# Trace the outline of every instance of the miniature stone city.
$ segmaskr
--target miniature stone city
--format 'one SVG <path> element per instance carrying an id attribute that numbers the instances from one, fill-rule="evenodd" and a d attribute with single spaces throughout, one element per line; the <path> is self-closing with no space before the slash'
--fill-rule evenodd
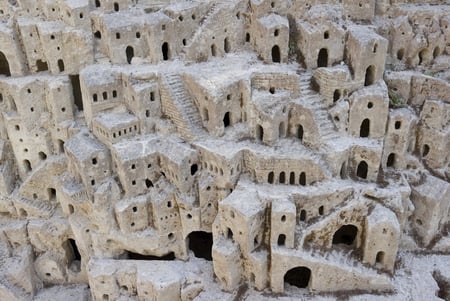
<path id="1" fill-rule="evenodd" d="M 322 298 L 365 294 L 365 300 L 382 300 L 429 300 L 450 298 L 450 5 L 445 1 L 355 0 L 228 0 L 224 1 L 116 0 L 4 0 L 0 2 L 0 248 L 0 300 L 273 300 L 277 298 Z M 434 261 L 426 270 L 412 270 L 416 258 Z M 403 280 L 422 272 L 415 286 Z"/>

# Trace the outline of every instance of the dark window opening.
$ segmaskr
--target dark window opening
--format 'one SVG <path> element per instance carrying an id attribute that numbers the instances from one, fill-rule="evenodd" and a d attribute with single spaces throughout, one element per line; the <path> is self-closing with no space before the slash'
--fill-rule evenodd
<path id="1" fill-rule="evenodd" d="M 367 178 L 368 170 L 368 165 L 365 161 L 361 161 L 358 165 L 357 170 L 357 176 L 360 178 L 365 179 Z"/>
<path id="2" fill-rule="evenodd" d="M 397 59 L 399 60 L 403 60 L 405 50 L 402 48 L 398 50 L 397 53 Z"/>
<path id="3" fill-rule="evenodd" d="M 114 4 L 114 11 L 118 12 L 119 10 L 119 5 L 116 1 Z"/>
<path id="4" fill-rule="evenodd" d="M 382 251 L 381 251 L 377 253 L 376 256 L 376 263 L 380 263 L 382 264 L 384 263 L 384 259 L 385 253 Z"/>
<path id="5" fill-rule="evenodd" d="M 163 260 L 170 261 L 175 260 L 175 256 L 174 252 L 171 252 L 165 255 L 159 256 L 149 255 L 145 255 L 125 250 L 125 258 L 132 260 L 150 260 L 148 261 L 154 260 L 159 261 Z"/>
<path id="6" fill-rule="evenodd" d="M 162 44 L 162 48 L 163 60 L 168 60 L 169 58 L 169 46 L 167 42 L 165 42 Z"/>
<path id="7" fill-rule="evenodd" d="M 64 63 L 62 59 L 59 59 L 57 63 L 58 64 L 59 72 L 63 72 L 65 69 Z"/>
<path id="8" fill-rule="evenodd" d="M 426 57 L 427 51 L 428 50 L 424 49 L 420 51 L 418 55 L 419 55 L 419 65 L 421 65 L 424 61 Z"/>
<path id="9" fill-rule="evenodd" d="M 306 221 L 306 210 L 301 210 L 300 215 L 300 221 Z"/>
<path id="10" fill-rule="evenodd" d="M 278 45 L 274 45 L 276 46 L 273 46 L 271 53 L 272 53 L 272 62 L 276 63 L 280 63 L 281 62 L 281 58 L 280 49 Z"/>
<path id="11" fill-rule="evenodd" d="M 387 163 L 387 167 L 394 167 L 395 159 L 395 155 L 396 154 L 392 153 L 388 156 Z"/>
<path id="12" fill-rule="evenodd" d="M 47 159 L 47 155 L 43 152 L 39 152 L 38 155 L 41 161 L 42 160 L 46 160 Z"/>
<path id="13" fill-rule="evenodd" d="M 108 99 L 108 96 L 107 92 L 103 92 L 102 95 L 102 96 L 104 100 Z"/>
<path id="14" fill-rule="evenodd" d="M 284 282 L 293 286 L 295 286 L 299 288 L 307 288 L 309 284 L 311 276 L 311 271 L 309 268 L 305 267 L 297 267 L 288 271 L 284 276 Z"/>
<path id="15" fill-rule="evenodd" d="M 147 179 L 146 178 L 145 183 L 147 188 L 153 187 L 154 186 L 151 180 Z"/>
<path id="16" fill-rule="evenodd" d="M 0 52 L 0 74 L 2 74 L 6 76 L 11 76 L 9 63 L 6 57 L 3 52 Z"/>
<path id="17" fill-rule="evenodd" d="M 45 62 L 41 60 L 37 60 L 36 63 L 38 73 L 39 72 L 48 71 L 48 66 L 47 62 Z"/>
<path id="18" fill-rule="evenodd" d="M 227 228 L 227 238 L 229 239 L 233 239 L 233 233 L 231 229 L 229 228 Z"/>
<path id="19" fill-rule="evenodd" d="M 285 178 L 285 172 L 281 172 L 279 175 L 279 183 L 284 184 L 286 179 Z"/>
<path id="20" fill-rule="evenodd" d="M 363 120 L 360 127 L 360 137 L 369 137 L 370 131 L 370 120 L 366 118 L 366 119 Z"/>
<path id="21" fill-rule="evenodd" d="M 212 259 L 212 250 L 213 240 L 212 233 L 209 233 L 201 231 L 193 231 L 188 236 L 188 245 L 190 250 L 193 251 L 195 257 L 205 259 L 211 261 Z"/>
<path id="22" fill-rule="evenodd" d="M 69 213 L 72 214 L 74 213 L 74 206 L 70 204 L 68 205 Z"/>
<path id="23" fill-rule="evenodd" d="M 320 206 L 319 209 L 319 215 L 323 215 L 324 213 L 324 206 Z"/>
<path id="24" fill-rule="evenodd" d="M 334 234 L 332 243 L 334 244 L 338 244 L 353 245 L 355 241 L 357 235 L 358 229 L 356 226 L 352 225 L 345 225 L 341 227 Z"/>
<path id="25" fill-rule="evenodd" d="M 56 190 L 53 188 L 48 188 L 47 191 L 49 199 L 49 201 L 56 201 Z"/>
<path id="26" fill-rule="evenodd" d="M 422 153 L 422 157 L 425 157 L 429 154 L 430 148 L 428 144 L 424 144 L 423 147 Z"/>
<path id="27" fill-rule="evenodd" d="M 101 5 L 100 4 L 100 0 L 95 0 L 95 5 L 96 7 L 100 7 Z"/>
<path id="28" fill-rule="evenodd" d="M 283 246 L 285 245 L 286 235 L 282 234 L 281 233 L 278 237 L 277 243 L 279 246 Z"/>
<path id="29" fill-rule="evenodd" d="M 330 32 L 326 31 L 324 33 L 324 39 L 329 39 L 329 33 Z"/>
<path id="30" fill-rule="evenodd" d="M 305 172 L 301 172 L 299 178 L 299 184 L 303 186 L 307 185 L 306 184 L 306 174 Z"/>
<path id="31" fill-rule="evenodd" d="M 300 139 L 301 142 L 303 139 L 304 134 L 304 130 L 302 125 L 298 125 L 297 130 L 297 138 Z"/>
<path id="32" fill-rule="evenodd" d="M 57 141 L 59 153 L 64 153 L 64 141 L 63 141 L 59 139 Z"/>
<path id="33" fill-rule="evenodd" d="M 195 175 L 195 174 L 198 170 L 198 165 L 196 164 L 192 164 L 190 169 L 191 171 L 191 175 Z"/>
<path id="34" fill-rule="evenodd" d="M 72 91 L 74 98 L 74 103 L 76 107 L 77 107 L 79 111 L 83 111 L 83 104 L 81 90 L 79 76 L 78 74 L 74 75 L 69 75 L 72 87 Z"/>
<path id="35" fill-rule="evenodd" d="M 223 121 L 224 127 L 227 127 L 231 125 L 231 123 L 230 112 L 227 112 L 224 116 Z"/>
<path id="36" fill-rule="evenodd" d="M 129 46 L 126 49 L 126 55 L 128 64 L 131 64 L 132 59 L 134 56 L 134 51 L 133 47 Z"/>
<path id="37" fill-rule="evenodd" d="M 317 62 L 317 66 L 320 67 L 327 67 L 328 65 L 328 50 L 325 48 L 321 48 L 319 52 Z"/>
<path id="38" fill-rule="evenodd" d="M 77 246 L 76 242 L 72 239 L 68 239 L 64 244 L 63 242 L 63 249 L 65 250 L 66 254 L 67 262 L 68 266 L 71 270 L 79 272 L 80 271 L 80 267 L 81 255 Z"/>
<path id="39" fill-rule="evenodd" d="M 214 58 L 216 56 L 217 52 L 215 44 L 214 44 L 212 45 L 211 46 L 211 54 Z"/>
<path id="40" fill-rule="evenodd" d="M 98 39 L 101 39 L 101 32 L 100 31 L 96 31 L 94 34 L 94 37 Z"/>
<path id="41" fill-rule="evenodd" d="M 270 172 L 268 175 L 268 183 L 273 184 L 274 182 L 274 172 Z"/>
<path id="42" fill-rule="evenodd" d="M 365 84 L 363 85 L 367 86 L 372 85 L 375 81 L 375 66 L 371 65 L 366 69 L 365 80 Z"/>
<path id="43" fill-rule="evenodd" d="M 247 43 L 250 42 L 250 33 L 246 33 L 246 37 L 245 40 Z"/>
<path id="44" fill-rule="evenodd" d="M 258 125 L 256 131 L 256 135 L 258 140 L 263 141 L 264 135 L 264 130 L 262 126 L 260 125 Z"/>
<path id="45" fill-rule="evenodd" d="M 224 40 L 224 49 L 225 53 L 229 53 L 231 49 L 230 46 L 229 40 L 230 39 L 226 38 Z"/>
<path id="46" fill-rule="evenodd" d="M 395 124 L 395 129 L 400 129 L 401 127 L 401 121 L 396 121 Z"/>
<path id="47" fill-rule="evenodd" d="M 341 92 L 340 90 L 336 90 L 334 91 L 333 100 L 334 102 L 338 101 L 341 97 Z"/>
<path id="48" fill-rule="evenodd" d="M 290 173 L 290 178 L 289 183 L 292 185 L 294 185 L 296 181 L 295 177 L 295 173 L 293 172 Z"/>
<path id="49" fill-rule="evenodd" d="M 155 93 L 154 92 L 150 92 L 150 100 L 151 102 L 155 101 Z"/>

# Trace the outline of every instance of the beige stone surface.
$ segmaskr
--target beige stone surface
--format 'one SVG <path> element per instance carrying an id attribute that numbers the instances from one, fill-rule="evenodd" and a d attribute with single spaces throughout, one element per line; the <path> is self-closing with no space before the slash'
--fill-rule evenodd
<path id="1" fill-rule="evenodd" d="M 7 0 L 0 2 L 0 300 L 187 300 L 380 300 L 448 300 L 450 295 L 450 47 L 450 5 L 448 1 L 326 0 L 300 1 L 278 0 Z"/>

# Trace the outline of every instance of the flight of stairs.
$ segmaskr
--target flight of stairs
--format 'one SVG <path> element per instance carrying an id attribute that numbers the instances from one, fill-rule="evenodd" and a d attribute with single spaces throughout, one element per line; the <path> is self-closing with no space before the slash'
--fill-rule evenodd
<path id="1" fill-rule="evenodd" d="M 192 98 L 188 93 L 179 74 L 167 74 L 162 76 L 163 85 L 161 90 L 162 106 L 163 113 L 170 118 L 183 138 L 189 140 L 193 140 L 206 134 L 202 126 L 203 124 L 201 117 L 195 104 Z"/>

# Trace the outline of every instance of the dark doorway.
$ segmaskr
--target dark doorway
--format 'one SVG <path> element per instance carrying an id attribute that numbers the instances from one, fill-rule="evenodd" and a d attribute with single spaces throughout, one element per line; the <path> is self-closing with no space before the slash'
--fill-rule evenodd
<path id="1" fill-rule="evenodd" d="M 226 38 L 224 40 L 224 49 L 225 53 L 229 53 L 230 51 L 230 45 L 229 40 L 230 39 Z"/>
<path id="2" fill-rule="evenodd" d="M 306 221 L 306 210 L 301 210 L 300 215 L 300 221 Z"/>
<path id="3" fill-rule="evenodd" d="M 304 134 L 304 130 L 302 125 L 298 125 L 297 130 L 297 138 L 301 140 L 302 142 Z"/>
<path id="4" fill-rule="evenodd" d="M 58 63 L 59 72 L 63 72 L 65 69 L 64 61 L 61 59 L 59 59 L 57 63 Z"/>
<path id="5" fill-rule="evenodd" d="M 272 51 L 272 62 L 276 63 L 280 63 L 281 61 L 280 49 L 278 45 L 274 45 L 276 46 L 273 46 Z"/>
<path id="6" fill-rule="evenodd" d="M 419 65 L 421 65 L 424 61 L 426 57 L 427 51 L 427 49 L 424 49 L 420 51 L 418 55 L 419 55 Z"/>
<path id="7" fill-rule="evenodd" d="M 279 246 L 283 246 L 285 245 L 286 235 L 282 234 L 281 233 L 278 237 L 277 243 Z"/>
<path id="8" fill-rule="evenodd" d="M 357 170 L 357 175 L 358 177 L 363 179 L 367 179 L 368 169 L 368 165 L 365 161 L 361 161 L 358 165 Z"/>
<path id="9" fill-rule="evenodd" d="M 290 270 L 285 274 L 284 278 L 284 282 L 291 285 L 295 286 L 299 288 L 307 288 L 309 284 L 311 276 L 311 271 L 309 268 L 305 267 L 297 267 Z"/>
<path id="10" fill-rule="evenodd" d="M 325 48 L 321 48 L 319 52 L 317 62 L 317 66 L 320 67 L 327 67 L 328 65 L 328 50 Z"/>
<path id="11" fill-rule="evenodd" d="M 429 154 L 430 148 L 428 144 L 424 144 L 423 146 L 422 153 L 422 157 L 425 157 Z"/>
<path id="12" fill-rule="evenodd" d="M 284 184 L 286 179 L 285 178 L 285 172 L 281 172 L 279 175 L 279 182 L 280 184 Z"/>
<path id="13" fill-rule="evenodd" d="M 119 10 L 119 5 L 116 1 L 114 4 L 114 11 L 118 12 Z"/>
<path id="14" fill-rule="evenodd" d="M 146 187 L 149 188 L 154 187 L 153 182 L 149 179 L 147 178 L 145 181 Z"/>
<path id="15" fill-rule="evenodd" d="M 211 233 L 200 231 L 194 231 L 196 232 L 191 232 L 188 236 L 189 245 L 189 249 L 194 253 L 195 257 L 205 259 L 211 261 L 212 259 L 212 252 L 213 238 Z"/>
<path id="16" fill-rule="evenodd" d="M 167 42 L 165 42 L 162 44 L 162 48 L 163 60 L 168 60 L 169 58 L 169 46 Z"/>
<path id="17" fill-rule="evenodd" d="M 53 188 L 48 188 L 47 191 L 49 199 L 49 201 L 54 202 L 56 201 L 56 190 Z"/>
<path id="18" fill-rule="evenodd" d="M 69 75 L 72 87 L 72 90 L 74 98 L 74 103 L 76 107 L 77 107 L 79 111 L 83 111 L 83 104 L 81 90 L 79 76 L 78 74 L 74 75 Z"/>
<path id="19" fill-rule="evenodd" d="M 294 185 L 296 181 L 295 177 L 295 173 L 293 172 L 290 173 L 290 178 L 289 183 L 292 185 Z"/>
<path id="20" fill-rule="evenodd" d="M 0 52 L 0 74 L 6 75 L 7 76 L 11 76 L 10 70 L 9 63 L 6 57 L 3 52 Z"/>
<path id="21" fill-rule="evenodd" d="M 67 262 L 69 269 L 73 271 L 78 272 L 80 271 L 81 259 L 81 255 L 78 249 L 76 242 L 72 239 L 68 239 L 63 245 L 63 249 L 65 250 L 66 254 Z"/>
<path id="22" fill-rule="evenodd" d="M 228 111 L 227 114 L 226 112 L 223 119 L 223 123 L 225 128 L 229 126 L 230 126 L 231 122 L 229 121 L 231 121 L 230 114 Z"/>
<path id="23" fill-rule="evenodd" d="M 131 64 L 132 59 L 134 56 L 134 51 L 133 47 L 129 46 L 126 49 L 126 55 L 128 64 Z"/>
<path id="24" fill-rule="evenodd" d="M 370 120 L 367 118 L 363 120 L 360 127 L 360 137 L 369 137 L 370 131 Z"/>
<path id="25" fill-rule="evenodd" d="M 171 252 L 165 255 L 161 256 L 148 255 L 144 255 L 137 253 L 132 252 L 125 250 L 125 258 L 133 260 L 175 260 L 175 257 L 174 252 Z"/>
<path id="26" fill-rule="evenodd" d="M 264 130 L 262 126 L 260 125 L 258 125 L 256 131 L 257 140 L 258 139 L 261 141 L 263 141 L 264 135 Z"/>
<path id="27" fill-rule="evenodd" d="M 395 155 L 396 154 L 392 153 L 388 156 L 387 163 L 387 167 L 394 167 L 395 159 Z"/>
<path id="28" fill-rule="evenodd" d="M 380 263 L 382 264 L 384 263 L 384 259 L 385 253 L 382 251 L 381 251 L 377 253 L 376 258 L 376 263 Z"/>
<path id="29" fill-rule="evenodd" d="M 358 229 L 356 226 L 352 225 L 345 225 L 341 227 L 334 234 L 332 243 L 334 244 L 338 244 L 353 245 L 355 241 L 357 235 Z"/>
<path id="30" fill-rule="evenodd" d="M 190 169 L 191 171 L 191 175 L 195 175 L 195 174 L 198 170 L 198 165 L 196 164 L 192 164 Z"/>
<path id="31" fill-rule="evenodd" d="M 274 172 L 270 172 L 268 175 L 268 183 L 273 184 L 274 182 Z"/>
<path id="32" fill-rule="evenodd" d="M 301 172 L 299 178 L 299 184 L 303 186 L 307 185 L 306 184 L 306 176 L 305 172 Z"/>
<path id="33" fill-rule="evenodd" d="M 47 71 L 48 71 L 48 66 L 47 62 L 45 62 L 41 60 L 37 60 L 36 62 L 37 70 L 38 72 Z"/>
<path id="34" fill-rule="evenodd" d="M 366 69 L 365 80 L 365 86 L 367 86 L 372 85 L 375 81 L 375 66 L 371 65 Z"/>
<path id="35" fill-rule="evenodd" d="M 334 91 L 333 100 L 334 102 L 338 101 L 341 97 L 341 91 L 337 89 L 337 90 Z"/>
<path id="36" fill-rule="evenodd" d="M 211 54 L 214 58 L 217 54 L 217 50 L 215 44 L 214 44 L 212 45 L 211 46 Z"/>

